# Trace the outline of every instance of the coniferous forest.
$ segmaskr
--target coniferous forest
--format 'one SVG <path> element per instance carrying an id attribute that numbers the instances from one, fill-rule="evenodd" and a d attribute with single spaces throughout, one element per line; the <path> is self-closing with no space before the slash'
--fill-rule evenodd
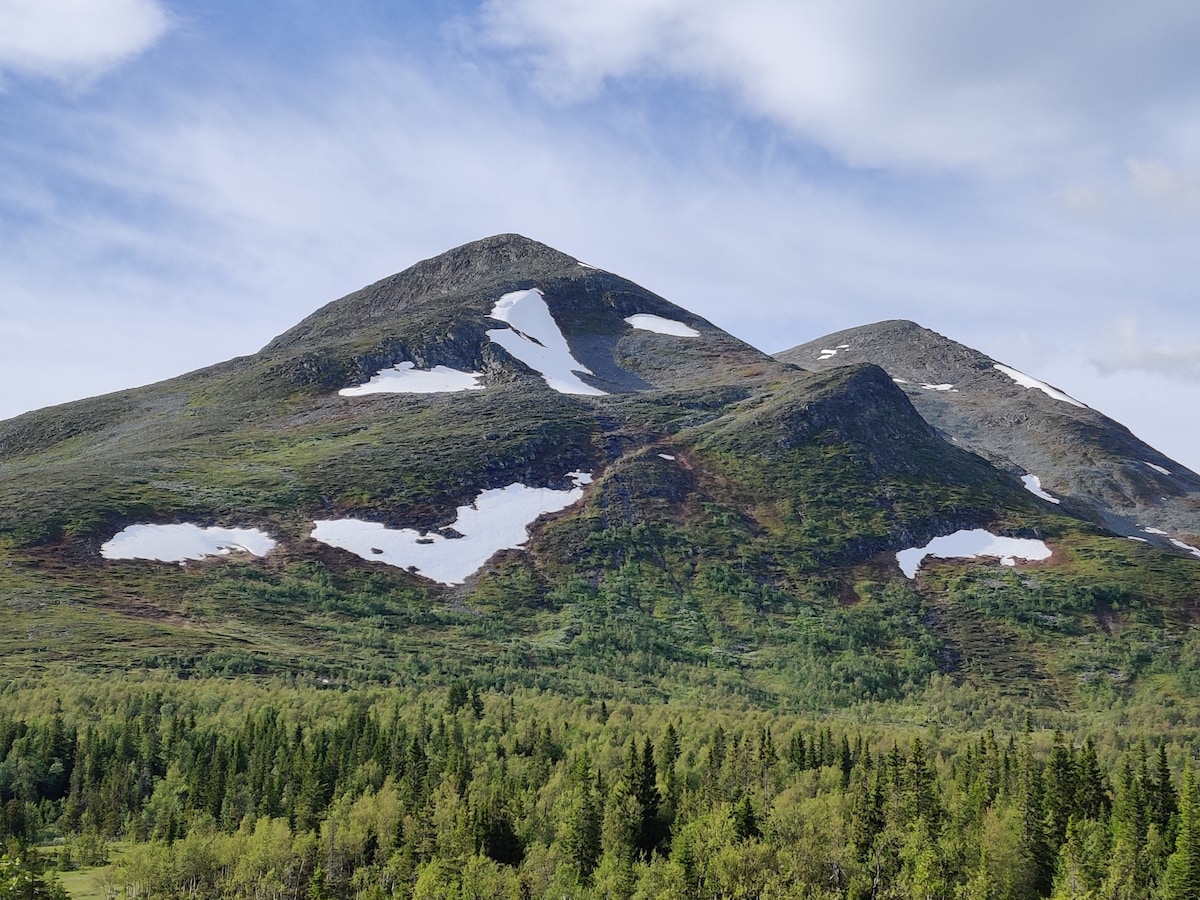
<path id="1" fill-rule="evenodd" d="M 118 680 L 55 691 L 9 691 L 0 698 L 0 785 L 4 899 L 66 896 L 60 878 L 95 866 L 103 895 L 140 900 L 151 898 L 595 897 L 619 898 L 825 897 L 832 898 L 1191 898 L 1200 896 L 1200 791 L 1184 745 L 1109 731 L 1095 735 L 1052 732 L 1030 717 L 1003 733 L 786 716 L 757 711 L 717 712 L 670 703 L 653 706 L 525 692 L 503 694 L 462 680 L 434 692 L 350 691 L 265 683 L 150 683 Z"/>

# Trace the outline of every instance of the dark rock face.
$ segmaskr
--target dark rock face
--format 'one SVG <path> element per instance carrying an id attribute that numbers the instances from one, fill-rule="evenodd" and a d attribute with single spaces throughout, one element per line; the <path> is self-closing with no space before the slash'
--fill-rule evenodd
<path id="1" fill-rule="evenodd" d="M 573 258 L 527 238 L 509 234 L 473 241 L 328 304 L 268 344 L 259 355 L 276 361 L 282 373 L 295 383 L 340 387 L 367 380 L 376 371 L 407 359 L 423 368 L 438 365 L 481 371 L 500 377 L 503 370 L 529 371 L 488 340 L 485 332 L 503 325 L 489 316 L 496 301 L 508 292 L 538 288 L 578 360 L 596 375 L 587 382 L 609 393 L 660 387 L 680 388 L 696 384 L 783 371 L 783 366 L 696 315 L 618 276 L 584 265 Z M 629 327 L 624 318 L 643 312 L 682 322 L 700 332 L 700 336 L 683 341 Z"/>
<path id="2" fill-rule="evenodd" d="M 1144 443 L 1123 426 L 1092 409 L 1043 390 L 1022 386 L 987 356 L 912 322 L 893 320 L 841 331 L 776 354 L 776 358 L 817 372 L 868 361 L 882 367 L 906 393 L 919 413 L 948 440 L 981 456 L 1013 476 L 1037 475 L 1043 490 L 1060 499 L 1064 509 L 1086 517 L 1119 534 L 1134 535 L 1163 543 L 1161 535 L 1145 534 L 1140 528 L 1151 527 L 1186 537 L 1200 535 L 1200 477 Z"/>

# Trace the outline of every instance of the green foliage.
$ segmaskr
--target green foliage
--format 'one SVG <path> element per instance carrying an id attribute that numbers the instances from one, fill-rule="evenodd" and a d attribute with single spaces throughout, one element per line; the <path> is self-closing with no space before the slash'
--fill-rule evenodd
<path id="1" fill-rule="evenodd" d="M 1162 893 L 1163 900 L 1197 900 L 1200 896 L 1200 794 L 1197 790 L 1194 773 L 1189 760 L 1184 769 L 1180 791 L 1179 825 L 1174 851 L 1168 859 L 1165 876 L 1165 887 Z"/>
<path id="2" fill-rule="evenodd" d="M 483 689 L 477 714 L 467 682 L 438 696 L 387 689 L 344 692 L 194 680 L 176 683 L 112 685 L 63 682 L 59 705 L 33 690 L 0 693 L 0 800 L 24 798 L 29 842 L 59 836 L 58 861 L 84 867 L 102 863 L 110 841 L 122 841 L 109 882 L 130 897 L 304 896 L 312 900 L 344 900 L 359 896 L 640 896 L 690 897 L 756 895 L 856 898 L 885 886 L 890 897 L 1191 897 L 1196 789 L 1189 765 L 1181 778 L 1170 764 L 1182 754 L 1170 743 L 1153 757 L 1139 744 L 1120 754 L 1120 734 L 1106 733 L 1100 746 L 1064 733 L 1028 730 L 1001 741 L 992 731 L 978 734 L 756 712 L 733 715 L 700 707 L 588 703 L 542 694 L 503 695 Z M 4 864 L 12 899 L 54 897 L 55 882 L 11 848 Z M 1178 798 L 1172 836 L 1158 828 L 1164 804 L 1150 796 Z M 61 762 L 63 783 L 49 777 L 53 758 Z"/>

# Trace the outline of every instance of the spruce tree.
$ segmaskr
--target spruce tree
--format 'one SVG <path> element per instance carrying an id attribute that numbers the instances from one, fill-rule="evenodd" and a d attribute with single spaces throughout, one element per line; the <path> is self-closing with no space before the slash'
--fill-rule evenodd
<path id="1" fill-rule="evenodd" d="M 1077 774 L 1075 803 L 1077 814 L 1086 818 L 1101 819 L 1107 816 L 1111 803 L 1105 785 L 1105 780 L 1099 764 L 1093 740 L 1090 736 L 1086 739 L 1082 749 L 1077 756 L 1076 765 Z"/>
<path id="2" fill-rule="evenodd" d="M 636 749 L 636 742 L 631 739 L 630 783 L 633 789 L 633 796 L 639 811 L 637 847 L 647 859 L 652 851 L 656 849 L 663 837 L 660 815 L 662 799 L 657 783 L 657 772 L 652 741 L 646 737 L 639 755 Z"/>
<path id="3" fill-rule="evenodd" d="M 664 815 L 668 824 L 673 820 L 678 811 L 681 798 L 681 787 L 676 767 L 681 751 L 678 733 L 672 724 L 668 724 L 659 752 L 661 762 L 660 769 L 665 790 L 664 802 L 665 804 Z"/>
<path id="4" fill-rule="evenodd" d="M 1065 840 L 1068 822 L 1076 807 L 1076 779 L 1072 756 L 1061 731 L 1056 730 L 1045 772 L 1045 791 L 1044 804 L 1046 816 L 1046 837 L 1050 848 L 1055 854 Z"/>
<path id="5" fill-rule="evenodd" d="M 941 813 L 937 784 L 922 741 L 918 736 L 914 740 L 903 778 L 906 817 L 911 822 L 918 822 L 931 829 L 935 828 Z"/>
<path id="6" fill-rule="evenodd" d="M 742 841 L 752 838 L 757 838 L 761 836 L 761 832 L 756 814 L 749 796 L 744 794 L 733 809 L 734 825 L 734 833 L 737 840 Z"/>
<path id="7" fill-rule="evenodd" d="M 1157 749 L 1154 780 L 1152 789 L 1151 808 L 1151 821 L 1158 826 L 1160 833 L 1165 836 L 1170 834 L 1172 827 L 1172 820 L 1178 810 L 1179 798 L 1172 783 L 1170 769 L 1164 743 L 1160 742 Z"/>
<path id="8" fill-rule="evenodd" d="M 1163 896 L 1164 900 L 1200 900 L 1200 800 L 1190 759 L 1184 769 L 1179 800 L 1179 825 L 1174 850 L 1167 863 Z"/>
<path id="9" fill-rule="evenodd" d="M 1044 784 L 1041 768 L 1033 755 L 1031 741 L 1027 734 L 1022 746 L 1021 792 L 1019 798 L 1022 820 L 1022 829 L 1019 845 L 1021 854 L 1029 873 L 1029 883 L 1034 892 L 1040 896 L 1048 894 L 1052 881 L 1055 858 L 1046 835 Z"/>
<path id="10" fill-rule="evenodd" d="M 1148 820 L 1145 797 L 1140 781 L 1135 774 L 1130 759 L 1125 757 L 1117 783 L 1117 791 L 1111 814 L 1112 849 L 1108 869 L 1101 892 L 1104 897 L 1136 898 L 1145 896 L 1150 879 L 1147 849 Z"/>

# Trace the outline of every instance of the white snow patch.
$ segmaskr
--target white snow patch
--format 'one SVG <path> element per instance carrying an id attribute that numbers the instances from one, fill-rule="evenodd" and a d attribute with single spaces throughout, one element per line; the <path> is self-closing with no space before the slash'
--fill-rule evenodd
<path id="1" fill-rule="evenodd" d="M 1049 385 L 1010 367 L 994 362 L 994 368 L 1000 371 L 1018 384 L 1029 389 L 1039 389 L 1054 399 L 1082 408 L 1088 408 L 1085 404 L 1073 398 L 1061 391 Z"/>
<path id="2" fill-rule="evenodd" d="M 909 384 L 910 382 L 905 379 L 897 377 L 893 377 L 892 379 L 894 383 L 901 384 Z"/>
<path id="3" fill-rule="evenodd" d="M 936 384 L 922 383 L 920 385 L 923 389 L 944 392 L 959 392 L 954 388 L 953 384 Z"/>
<path id="4" fill-rule="evenodd" d="M 1021 477 L 1026 490 L 1043 499 L 1055 504 L 1059 504 L 1060 500 L 1054 497 L 1042 489 L 1039 476 L 1028 474 Z"/>
<path id="5" fill-rule="evenodd" d="M 583 268 L 591 270 L 600 271 L 604 271 L 596 266 L 585 263 L 581 261 L 577 261 L 577 265 Z"/>
<path id="6" fill-rule="evenodd" d="M 1149 462 L 1147 461 L 1143 461 L 1145 465 L 1157 472 L 1165 476 L 1170 476 L 1171 472 L 1165 468 Z"/>
<path id="7" fill-rule="evenodd" d="M 485 386 L 479 383 L 484 373 L 466 372 L 439 365 L 429 370 L 416 370 L 414 362 L 406 361 L 379 372 L 366 383 L 342 389 L 338 393 L 343 396 L 359 396 L 381 393 L 438 393 L 481 389 Z"/>
<path id="8" fill-rule="evenodd" d="M 850 345 L 843 344 L 831 349 L 820 349 L 820 355 L 816 358 L 820 361 L 827 360 L 832 358 L 837 355 L 839 351 L 850 349 Z"/>
<path id="9" fill-rule="evenodd" d="M 658 454 L 659 458 L 670 461 L 675 461 L 676 457 L 674 455 L 663 453 Z"/>
<path id="10" fill-rule="evenodd" d="M 462 583 L 499 550 L 522 547 L 528 540 L 527 526 L 543 514 L 564 509 L 581 498 L 584 486 L 593 480 L 589 473 L 573 472 L 568 474 L 576 486 L 566 490 L 531 488 L 519 483 L 481 492 L 471 505 L 458 507 L 456 520 L 449 526 L 463 536 L 451 538 L 436 532 L 422 533 L 414 529 L 391 529 L 379 523 L 352 519 L 315 521 L 311 537 L 325 544 L 347 550 L 364 559 L 406 569 L 414 568 L 424 577 L 449 585 Z"/>
<path id="11" fill-rule="evenodd" d="M 1188 551 L 1193 555 L 1200 559 L 1200 549 L 1179 540 L 1172 538 L 1170 540 L 1171 544 L 1180 549 Z"/>
<path id="12" fill-rule="evenodd" d="M 1145 543 L 1150 543 L 1147 539 L 1141 537 L 1133 536 L 1127 536 L 1128 539 L 1134 541 Z"/>
<path id="13" fill-rule="evenodd" d="M 102 557 L 117 560 L 142 559 L 182 563 L 186 560 L 201 560 L 208 556 L 225 555 L 238 551 L 262 557 L 278 543 L 263 531 L 256 529 L 205 527 L 189 524 L 140 524 L 128 526 L 102 545 L 100 551 Z"/>
<path id="14" fill-rule="evenodd" d="M 998 557 L 1003 565 L 1013 566 L 1017 558 L 1028 560 L 1041 560 L 1049 558 L 1053 553 L 1042 540 L 996 536 L 983 529 L 961 530 L 950 535 L 935 538 L 922 548 L 912 548 L 898 552 L 896 556 L 900 568 L 908 578 L 913 579 L 926 555 L 941 558 L 973 558 L 981 556 Z"/>
<path id="15" fill-rule="evenodd" d="M 651 331 L 660 334 L 683 337 L 699 337 L 699 331 L 681 322 L 651 314 L 636 314 L 625 318 L 624 321 L 636 329 Z"/>
<path id="16" fill-rule="evenodd" d="M 1177 539 L 1171 537 L 1169 533 L 1163 530 L 1151 527 L 1139 526 L 1144 533 L 1159 536 L 1167 537 L 1172 545 L 1182 550 L 1185 550 L 1200 559 L 1200 548 L 1195 547 Z"/>
<path id="17" fill-rule="evenodd" d="M 539 373 L 552 389 L 566 394 L 599 396 L 608 393 L 581 381 L 575 373 L 594 374 L 575 359 L 565 338 L 550 313 L 541 291 L 537 288 L 504 294 L 496 303 L 490 316 L 509 324 L 512 328 L 488 330 L 487 337 L 515 357 Z"/>

